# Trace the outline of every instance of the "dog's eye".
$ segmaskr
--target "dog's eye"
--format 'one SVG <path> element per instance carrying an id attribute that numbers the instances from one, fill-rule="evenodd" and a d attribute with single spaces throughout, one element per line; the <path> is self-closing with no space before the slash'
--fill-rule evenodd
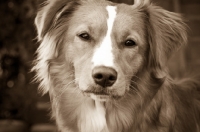
<path id="1" fill-rule="evenodd" d="M 89 40 L 90 39 L 90 35 L 87 33 L 82 33 L 78 35 L 81 39 L 85 40 Z"/>
<path id="2" fill-rule="evenodd" d="M 131 40 L 127 40 L 127 42 L 126 40 L 124 45 L 128 47 L 131 47 L 136 45 L 135 41 Z"/>

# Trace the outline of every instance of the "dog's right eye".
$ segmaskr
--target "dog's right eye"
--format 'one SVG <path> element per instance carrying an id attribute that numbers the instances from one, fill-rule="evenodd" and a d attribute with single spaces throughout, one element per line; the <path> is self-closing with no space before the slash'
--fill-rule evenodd
<path id="1" fill-rule="evenodd" d="M 131 47 L 136 45 L 135 41 L 131 40 L 127 40 L 124 45 L 127 47 Z"/>
<path id="2" fill-rule="evenodd" d="M 78 35 L 81 39 L 86 40 L 90 40 L 90 35 L 87 33 L 82 33 Z"/>

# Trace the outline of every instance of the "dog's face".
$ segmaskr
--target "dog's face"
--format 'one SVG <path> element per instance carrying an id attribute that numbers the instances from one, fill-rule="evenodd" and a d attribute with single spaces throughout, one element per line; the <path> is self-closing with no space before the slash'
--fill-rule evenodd
<path id="1" fill-rule="evenodd" d="M 142 66 L 144 64 L 144 60 L 147 47 L 145 36 L 145 25 L 143 20 L 144 14 L 140 13 L 136 11 L 131 6 L 127 6 L 125 11 L 123 5 L 117 6 L 99 5 L 92 3 L 86 5 L 79 7 L 71 18 L 69 25 L 70 25 L 66 33 L 64 48 L 65 52 L 66 60 L 70 60 L 74 66 L 75 78 L 77 84 L 81 91 L 95 99 L 104 100 L 109 98 L 113 98 L 119 97 L 124 95 L 126 90 L 129 90 L 129 87 L 132 76 L 134 76 Z"/>
<path id="2" fill-rule="evenodd" d="M 42 42 L 39 52 L 42 57 L 37 60 L 42 60 L 41 63 L 47 61 L 60 58 L 64 58 L 62 63 L 73 68 L 69 69 L 74 72 L 74 79 L 76 87 L 86 95 L 96 100 L 104 101 L 112 99 L 116 99 L 125 95 L 131 87 L 133 77 L 137 77 L 137 74 L 148 69 L 155 69 L 151 71 L 159 70 L 163 68 L 172 50 L 173 50 L 186 40 L 186 34 L 178 34 L 182 31 L 185 32 L 182 21 L 177 15 L 156 7 L 142 3 L 132 6 L 123 4 L 117 5 L 106 1 L 84 0 L 71 1 L 63 0 L 50 2 L 44 9 L 40 11 L 36 19 L 36 23 L 38 30 L 39 38 Z M 43 69 L 38 67 L 43 64 L 38 64 L 35 69 Z M 50 49 L 51 51 L 44 50 L 46 44 L 46 49 Z M 42 79 L 44 84 L 46 79 Z M 40 73 L 39 77 L 44 75 Z"/>

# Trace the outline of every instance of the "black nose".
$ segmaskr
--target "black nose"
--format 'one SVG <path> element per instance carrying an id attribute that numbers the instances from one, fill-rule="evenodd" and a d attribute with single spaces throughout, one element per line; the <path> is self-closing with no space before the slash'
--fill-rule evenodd
<path id="1" fill-rule="evenodd" d="M 112 86 L 115 82 L 117 79 L 117 73 L 115 69 L 109 67 L 101 66 L 97 66 L 99 67 L 95 67 L 92 72 L 92 76 L 96 84 L 97 84 L 103 87 Z"/>

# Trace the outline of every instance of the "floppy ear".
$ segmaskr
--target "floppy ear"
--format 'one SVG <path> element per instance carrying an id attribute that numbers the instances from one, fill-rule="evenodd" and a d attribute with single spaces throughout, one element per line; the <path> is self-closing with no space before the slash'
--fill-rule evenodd
<path id="1" fill-rule="evenodd" d="M 46 34 L 55 24 L 60 17 L 62 17 L 62 15 L 66 15 L 71 13 L 72 12 L 73 12 L 75 5 L 78 5 L 78 0 L 47 0 L 44 4 L 43 2 L 43 7 L 39 10 L 35 19 L 35 23 L 37 30 L 38 36 L 38 40 L 42 40 L 43 38 Z"/>
<path id="2" fill-rule="evenodd" d="M 40 83 L 40 90 L 44 93 L 48 92 L 51 85 L 49 75 L 49 63 L 51 60 L 56 58 L 58 54 L 58 50 L 59 44 L 62 40 L 62 33 L 65 32 L 67 26 L 67 22 L 70 18 L 70 16 L 78 5 L 79 5 L 79 0 L 48 0 L 43 6 L 36 16 L 35 22 L 38 34 L 38 39 L 41 43 L 38 48 L 37 51 L 37 58 L 35 62 L 35 66 L 33 67 L 32 71 L 36 71 L 36 75 L 35 80 L 38 80 Z"/>
<path id="3" fill-rule="evenodd" d="M 165 10 L 160 7 L 152 5 L 149 5 L 147 8 L 148 21 L 147 25 L 148 31 L 148 42 L 150 47 L 149 56 L 149 65 L 151 68 L 155 68 L 155 70 L 162 69 L 165 67 L 168 60 L 172 53 L 177 50 L 180 46 L 185 45 L 187 42 L 187 38 L 186 25 L 183 20 L 180 14 L 171 12 Z"/>

